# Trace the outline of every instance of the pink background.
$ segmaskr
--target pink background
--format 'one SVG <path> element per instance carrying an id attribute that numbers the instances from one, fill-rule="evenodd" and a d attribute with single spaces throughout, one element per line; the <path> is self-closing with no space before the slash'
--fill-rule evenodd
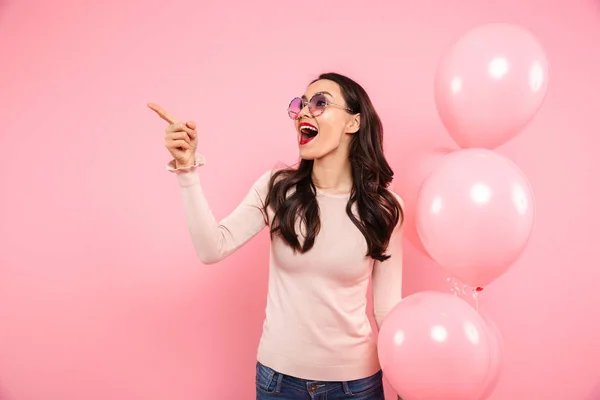
<path id="1" fill-rule="evenodd" d="M 280 160 L 293 163 L 297 155 L 295 135 L 285 111 L 289 98 L 302 93 L 307 82 L 321 72 L 334 69 L 357 79 L 368 90 L 385 123 L 387 153 L 396 171 L 396 188 L 410 205 L 435 149 L 456 149 L 437 117 L 433 99 L 433 76 L 441 51 L 468 29 L 487 22 L 512 22 L 530 29 L 544 45 L 551 65 L 550 89 L 543 109 L 521 135 L 497 150 L 514 160 L 529 178 L 537 200 L 537 221 L 530 245 L 512 270 L 482 292 L 481 310 L 496 322 L 506 343 L 505 369 L 493 400 L 599 399 L 591 394 L 600 379 L 600 276 L 598 234 L 600 193 L 599 118 L 600 68 L 600 5 L 581 0 L 467 0 L 282 2 L 277 0 L 250 2 L 145 1 L 66 1 L 0 0 L 0 386 L 4 397 L 17 400 L 250 399 L 254 396 L 254 364 L 265 304 L 268 252 L 266 231 L 224 263 L 206 268 L 196 261 L 185 224 L 177 182 L 163 167 L 169 159 L 163 144 L 164 124 L 145 107 L 147 101 L 156 101 L 178 117 L 197 119 L 208 164 L 200 176 L 216 215 L 222 217 L 236 205 L 257 176 Z M 407 240 L 405 294 L 425 289 L 450 290 L 440 269 Z"/>

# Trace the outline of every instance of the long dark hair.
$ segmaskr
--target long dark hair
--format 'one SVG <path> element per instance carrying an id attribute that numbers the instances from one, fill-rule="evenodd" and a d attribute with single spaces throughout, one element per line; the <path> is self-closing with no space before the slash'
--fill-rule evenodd
<path id="1" fill-rule="evenodd" d="M 352 170 L 353 184 L 346 210 L 348 216 L 364 236 L 368 246 L 367 256 L 382 261 L 388 259 L 390 255 L 385 254 L 392 232 L 403 217 L 403 211 L 397 199 L 387 188 L 393 177 L 393 171 L 383 154 L 383 129 L 381 121 L 365 90 L 352 79 L 336 73 L 324 73 L 312 82 L 324 79 L 332 81 L 339 85 L 346 104 L 354 114 L 361 114 L 359 131 L 352 135 L 349 154 Z M 297 252 L 304 253 L 312 248 L 320 228 L 319 206 L 316 197 L 316 189 L 312 179 L 313 160 L 302 159 L 297 168 L 282 169 L 275 172 L 271 178 L 264 206 L 265 216 L 270 205 L 273 209 L 274 216 L 270 229 L 271 238 L 277 234 Z M 306 228 L 304 244 L 299 242 L 295 227 L 297 222 L 301 222 Z M 353 214 L 352 208 L 355 203 L 359 219 Z M 291 188 L 295 188 L 292 194 L 288 194 Z"/>

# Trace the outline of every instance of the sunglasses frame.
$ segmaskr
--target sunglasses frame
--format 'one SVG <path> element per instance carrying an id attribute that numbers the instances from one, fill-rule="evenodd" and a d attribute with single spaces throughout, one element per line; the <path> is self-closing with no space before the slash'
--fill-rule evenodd
<path id="1" fill-rule="evenodd" d="M 354 111 L 346 106 L 340 105 L 332 102 L 327 99 L 326 93 L 322 92 L 316 92 L 308 101 L 304 101 L 301 97 L 296 97 L 291 100 L 288 106 L 288 116 L 293 120 L 297 120 L 300 114 L 305 107 L 308 106 L 308 110 L 312 117 L 317 117 L 323 114 L 327 107 L 331 106 L 353 113 Z M 325 102 L 325 106 L 323 107 L 321 112 L 315 115 L 310 108 L 310 104 L 316 96 L 323 96 Z M 297 100 L 297 99 L 301 101 L 301 107 L 297 114 L 296 118 L 293 118 L 290 114 L 290 109 L 293 102 Z"/>

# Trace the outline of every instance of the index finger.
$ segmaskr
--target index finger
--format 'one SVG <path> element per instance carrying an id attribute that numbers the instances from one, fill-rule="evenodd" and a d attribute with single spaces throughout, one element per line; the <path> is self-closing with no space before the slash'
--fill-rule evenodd
<path id="1" fill-rule="evenodd" d="M 148 107 L 157 113 L 162 119 L 166 121 L 170 124 L 174 124 L 179 122 L 179 120 L 172 116 L 168 113 L 162 108 L 156 104 L 154 103 L 147 103 Z"/>

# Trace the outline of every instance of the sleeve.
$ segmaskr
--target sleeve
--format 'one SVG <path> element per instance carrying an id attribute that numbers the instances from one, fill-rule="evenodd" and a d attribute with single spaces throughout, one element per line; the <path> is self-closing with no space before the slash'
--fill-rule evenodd
<path id="1" fill-rule="evenodd" d="M 384 261 L 375 260 L 372 275 L 372 289 L 373 297 L 374 317 L 378 328 L 380 328 L 386 316 L 402 299 L 403 250 L 403 221 L 401 220 L 392 233 L 388 247 L 387 252 L 391 257 Z M 404 208 L 402 199 L 396 195 L 402 207 Z"/>
<path id="2" fill-rule="evenodd" d="M 204 163 L 203 157 L 197 156 L 195 164 L 189 168 L 176 169 L 169 163 L 167 170 L 174 172 L 177 176 L 181 191 L 185 215 L 189 231 L 195 251 L 200 261 L 205 264 L 213 264 L 226 258 L 246 243 L 263 229 L 268 223 L 262 210 L 268 189 L 268 185 L 271 175 L 271 171 L 266 172 L 254 183 L 245 197 L 231 213 L 220 221 L 217 221 L 204 194 L 196 168 Z"/>

